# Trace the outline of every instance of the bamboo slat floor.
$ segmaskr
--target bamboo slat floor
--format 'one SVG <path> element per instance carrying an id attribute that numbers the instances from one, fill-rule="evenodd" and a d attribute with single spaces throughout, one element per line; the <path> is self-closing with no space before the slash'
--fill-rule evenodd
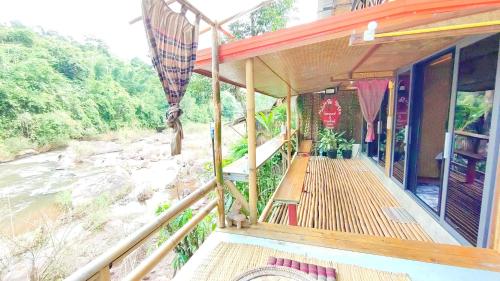
<path id="1" fill-rule="evenodd" d="M 431 237 L 427 234 L 417 222 L 400 222 L 387 217 L 383 208 L 400 207 L 396 200 L 391 196 L 378 177 L 374 174 L 363 160 L 334 160 L 323 157 L 311 157 L 307 174 L 305 179 L 304 186 L 297 212 L 299 226 L 388 237 L 411 240 L 432 241 Z M 275 204 L 268 221 L 277 224 L 288 224 L 288 219 L 287 209 L 285 205 Z"/>

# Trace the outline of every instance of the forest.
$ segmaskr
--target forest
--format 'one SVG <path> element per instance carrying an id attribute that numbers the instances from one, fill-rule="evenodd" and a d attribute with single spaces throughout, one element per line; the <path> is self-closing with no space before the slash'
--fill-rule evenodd
<path id="1" fill-rule="evenodd" d="M 164 126 L 164 117 L 167 105 L 162 88 L 156 73 L 150 64 L 136 58 L 126 62 L 112 55 L 102 41 L 89 38 L 83 43 L 62 36 L 56 33 L 30 29 L 19 24 L 11 24 L 11 26 L 0 26 L 0 159 L 10 159 L 22 150 L 31 149 L 50 150 L 64 145 L 71 139 L 88 139 L 107 132 L 125 128 L 154 129 Z M 181 104 L 182 108 L 188 108 L 182 117 L 184 122 L 208 123 L 212 118 L 211 82 L 209 78 L 194 73 L 186 94 Z M 222 97 L 223 111 L 223 118 L 229 120 L 242 111 L 241 106 L 232 95 L 228 85 L 223 85 Z"/>

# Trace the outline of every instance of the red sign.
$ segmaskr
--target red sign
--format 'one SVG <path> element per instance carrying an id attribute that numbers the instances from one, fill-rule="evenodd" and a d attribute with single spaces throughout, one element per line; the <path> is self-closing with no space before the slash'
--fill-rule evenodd
<path id="1" fill-rule="evenodd" d="M 323 99 L 319 113 L 321 119 L 325 128 L 332 129 L 333 129 L 339 124 L 342 111 L 341 107 L 336 98 L 332 97 L 327 97 Z"/>
<path id="2" fill-rule="evenodd" d="M 407 124 L 408 116 L 408 99 L 406 96 L 402 96 L 398 98 L 397 102 L 396 123 L 396 129 L 400 129 L 404 128 Z"/>

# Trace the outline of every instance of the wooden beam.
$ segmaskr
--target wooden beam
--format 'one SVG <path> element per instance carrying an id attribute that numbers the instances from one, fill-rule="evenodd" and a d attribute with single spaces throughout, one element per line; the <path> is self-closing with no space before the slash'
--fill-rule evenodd
<path id="1" fill-rule="evenodd" d="M 390 178 L 391 159 L 392 151 L 393 121 L 394 115 L 395 93 L 395 86 L 394 81 L 390 81 L 388 86 L 389 90 L 389 99 L 388 112 L 386 128 L 387 128 L 386 134 L 385 163 L 385 175 Z"/>
<path id="2" fill-rule="evenodd" d="M 288 88 L 286 102 L 286 130 L 287 150 L 287 167 L 290 167 L 291 163 L 291 152 L 292 148 L 291 135 L 291 113 L 292 115 L 291 107 L 291 88 L 289 85 Z"/>
<path id="3" fill-rule="evenodd" d="M 488 21 L 484 22 L 465 24 L 451 25 L 447 26 L 430 28 L 409 30 L 404 31 L 381 33 L 375 35 L 375 40 L 369 41 L 364 41 L 362 34 L 355 34 L 351 35 L 350 42 L 350 46 L 377 45 L 396 42 L 420 40 L 426 40 L 447 37 L 460 37 L 472 35 L 495 33 L 500 31 L 500 21 Z"/>
<path id="4" fill-rule="evenodd" d="M 215 147 L 214 152 L 215 168 L 217 188 L 217 197 L 218 227 L 222 229 L 225 225 L 224 198 L 222 160 L 221 135 L 221 110 L 222 112 L 221 103 L 220 92 L 219 69 L 218 53 L 219 47 L 219 41 L 217 25 L 216 23 L 212 29 L 212 85 L 214 109 L 215 137 Z"/>
<path id="5" fill-rule="evenodd" d="M 223 232 L 295 243 L 343 250 L 370 254 L 438 264 L 493 271 L 500 272 L 500 254 L 490 249 L 450 245 L 419 241 L 404 240 L 395 238 L 324 230 L 320 229 L 294 226 L 287 226 L 265 223 L 260 223 L 249 228 L 245 228 L 238 230 L 234 228 L 226 228 Z"/>
<path id="6" fill-rule="evenodd" d="M 381 46 L 377 44 L 369 48 L 365 54 L 363 56 L 355 65 L 351 70 L 349 73 L 349 78 L 353 79 L 352 78 L 352 75 L 368 58 L 372 56 L 375 51 Z"/>
<path id="7" fill-rule="evenodd" d="M 241 193 L 234 184 L 234 183 L 229 180 L 225 180 L 225 186 L 226 186 L 228 190 L 237 201 L 241 203 L 243 209 L 247 211 L 246 212 L 250 213 L 250 206 L 249 204 Z"/>
<path id="8" fill-rule="evenodd" d="M 246 85 L 247 91 L 246 98 L 247 120 L 248 142 L 248 160 L 249 182 L 249 193 L 250 215 L 250 222 L 254 225 L 257 221 L 257 202 L 258 198 L 257 181 L 256 158 L 256 129 L 255 106 L 254 72 L 254 58 L 246 59 Z"/>
<path id="9" fill-rule="evenodd" d="M 500 147 L 499 150 L 499 158 L 497 162 L 496 178 L 495 183 L 493 203 L 492 212 L 492 216 L 490 230 L 489 248 L 490 248 L 500 253 Z"/>

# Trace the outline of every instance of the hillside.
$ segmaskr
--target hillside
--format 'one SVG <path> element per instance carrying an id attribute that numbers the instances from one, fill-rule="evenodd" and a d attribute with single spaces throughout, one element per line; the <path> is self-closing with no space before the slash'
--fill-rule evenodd
<path id="1" fill-rule="evenodd" d="M 0 160 L 12 159 L 20 151 L 32 148 L 46 150 L 66 144 L 69 139 L 87 139 L 100 134 L 125 128 L 141 128 L 152 129 L 163 125 L 164 114 L 167 106 L 161 86 L 153 67 L 137 58 L 126 63 L 111 55 L 104 43 L 95 39 L 89 39 L 82 43 L 61 36 L 53 32 L 35 31 L 22 26 L 7 27 L 0 25 Z M 186 95 L 181 104 L 182 108 L 188 108 L 183 117 L 184 121 L 207 123 L 212 119 L 210 79 L 194 74 Z M 227 91 L 223 91 L 222 100 L 224 105 L 223 114 L 226 119 L 231 118 L 241 108 Z"/>

